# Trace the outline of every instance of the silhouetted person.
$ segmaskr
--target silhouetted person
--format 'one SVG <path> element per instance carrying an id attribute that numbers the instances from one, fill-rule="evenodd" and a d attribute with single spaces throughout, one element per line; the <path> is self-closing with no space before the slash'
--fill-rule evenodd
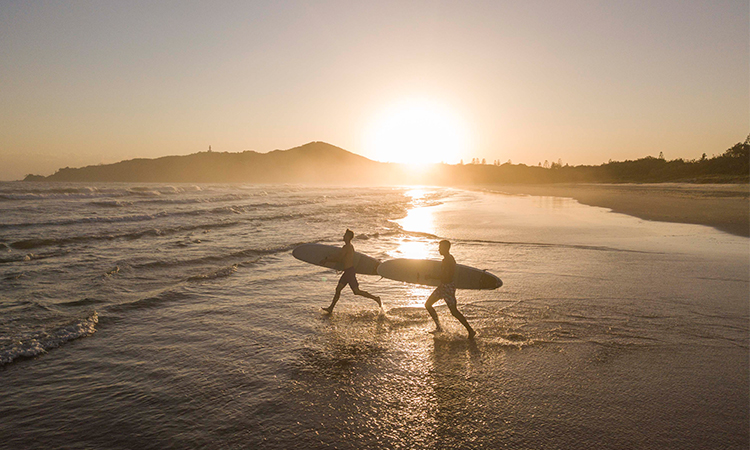
<path id="1" fill-rule="evenodd" d="M 455 274 L 456 262 L 454 258 L 450 253 L 450 242 L 446 240 L 439 241 L 439 251 L 443 258 L 441 269 L 441 283 L 433 292 L 425 303 L 425 307 L 436 324 L 436 328 L 434 332 L 441 332 L 442 330 L 437 314 L 432 305 L 441 299 L 444 299 L 452 314 L 455 317 L 462 323 L 467 330 L 469 339 L 472 339 L 477 334 L 469 324 L 466 319 L 457 308 L 457 301 L 455 295 L 456 288 L 453 280 Z"/>
<path id="2" fill-rule="evenodd" d="M 382 309 L 380 297 L 371 294 L 365 291 L 359 289 L 358 283 L 354 266 L 354 248 L 351 241 L 355 235 L 351 230 L 347 229 L 343 237 L 345 243 L 341 250 L 336 254 L 324 258 L 320 263 L 321 265 L 332 261 L 343 263 L 344 271 L 340 278 L 333 298 L 330 306 L 322 309 L 330 314 L 333 310 L 340 297 L 342 291 L 348 284 L 355 295 L 363 296 L 375 300 Z"/>

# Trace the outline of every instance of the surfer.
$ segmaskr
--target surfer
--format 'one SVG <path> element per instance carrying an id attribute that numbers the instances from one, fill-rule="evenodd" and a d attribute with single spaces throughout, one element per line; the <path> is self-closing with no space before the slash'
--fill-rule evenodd
<path id="1" fill-rule="evenodd" d="M 320 263 L 320 266 L 328 262 L 342 262 L 345 269 L 339 280 L 335 293 L 330 306 L 322 309 L 330 314 L 333 310 L 340 297 L 342 291 L 348 284 L 355 295 L 363 296 L 375 300 L 382 309 L 381 298 L 359 289 L 354 264 L 354 257 L 355 251 L 351 241 L 355 235 L 351 230 L 347 229 L 343 237 L 345 243 L 341 250 L 336 254 L 324 258 Z"/>
<path id="2" fill-rule="evenodd" d="M 425 307 L 434 321 L 436 325 L 435 333 L 442 331 L 437 314 L 432 305 L 441 299 L 444 299 L 454 317 L 460 321 L 468 331 L 468 338 L 473 339 L 477 332 L 471 327 L 466 319 L 463 315 L 457 308 L 457 301 L 455 295 L 456 288 L 453 281 L 456 267 L 456 262 L 454 258 L 450 253 L 450 242 L 442 239 L 439 243 L 439 252 L 443 257 L 441 268 L 440 284 L 429 297 L 425 303 Z"/>

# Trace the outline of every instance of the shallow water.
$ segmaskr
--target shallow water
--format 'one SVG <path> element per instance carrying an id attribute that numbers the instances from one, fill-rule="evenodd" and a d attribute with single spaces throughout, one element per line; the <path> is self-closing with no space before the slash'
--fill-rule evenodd
<path id="1" fill-rule="evenodd" d="M 0 448 L 472 448 L 747 448 L 750 443 L 748 401 L 750 241 L 705 227 L 644 221 L 560 198 L 499 195 L 441 188 L 308 188 L 296 186 L 1 184 L 0 191 L 0 408 Z M 422 306 L 431 289 L 359 275 L 360 287 L 384 298 L 384 314 L 371 301 L 345 292 L 331 317 L 318 310 L 329 303 L 339 274 L 292 259 L 291 250 L 301 242 L 339 243 L 346 227 L 354 229 L 356 250 L 378 257 L 438 258 L 437 241 L 450 238 L 457 262 L 490 270 L 502 278 L 505 286 L 495 291 L 458 291 L 459 307 L 480 334 L 473 343 L 441 303 L 437 310 L 447 332 L 433 336 L 431 320 Z"/>

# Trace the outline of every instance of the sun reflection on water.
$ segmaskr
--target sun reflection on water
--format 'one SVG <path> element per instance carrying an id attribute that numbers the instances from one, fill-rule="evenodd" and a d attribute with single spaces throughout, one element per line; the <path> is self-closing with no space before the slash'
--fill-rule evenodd
<path id="1" fill-rule="evenodd" d="M 425 196 L 427 191 L 423 188 L 417 187 L 419 188 L 414 188 L 409 190 L 405 192 L 405 195 L 412 198 L 412 200 L 416 200 L 423 199 Z"/>
<path id="2" fill-rule="evenodd" d="M 433 214 L 430 207 L 422 207 L 409 210 L 406 217 L 398 221 L 404 230 L 433 234 L 435 230 Z"/>
<path id="3" fill-rule="evenodd" d="M 387 252 L 390 257 L 395 258 L 428 259 L 426 258 L 434 257 L 431 247 L 435 246 L 427 239 L 402 239 L 398 241 L 398 246 Z"/>
<path id="4" fill-rule="evenodd" d="M 422 188 L 416 188 L 405 192 L 406 196 L 411 198 L 411 207 L 408 211 L 406 217 L 396 221 L 406 231 L 434 234 L 435 230 L 435 226 L 433 212 L 431 207 L 425 205 L 425 199 L 427 195 L 427 190 Z"/>
<path id="5" fill-rule="evenodd" d="M 386 253 L 392 258 L 427 259 L 440 259 L 437 249 L 437 240 L 427 235 L 434 235 L 436 231 L 433 205 L 426 205 L 426 199 L 429 193 L 427 189 L 421 188 L 416 188 L 405 192 L 406 196 L 410 198 L 412 206 L 408 211 L 406 217 L 396 221 L 406 232 L 426 233 L 426 236 L 411 236 L 400 239 L 397 246 Z M 407 291 L 409 302 L 407 306 L 421 306 L 430 294 L 434 288 L 417 285 L 408 285 Z"/>

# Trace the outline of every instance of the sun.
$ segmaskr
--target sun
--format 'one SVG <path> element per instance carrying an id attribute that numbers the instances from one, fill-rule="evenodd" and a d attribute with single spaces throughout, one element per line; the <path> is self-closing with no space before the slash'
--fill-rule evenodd
<path id="1" fill-rule="evenodd" d="M 366 152 L 372 158 L 380 161 L 410 164 L 423 164 L 444 162 L 449 163 L 457 163 L 467 152 L 469 144 L 467 128 L 460 119 L 448 108 L 436 102 L 420 100 L 410 100 L 393 105 L 380 112 L 371 123 L 365 134 L 363 145 Z"/>

